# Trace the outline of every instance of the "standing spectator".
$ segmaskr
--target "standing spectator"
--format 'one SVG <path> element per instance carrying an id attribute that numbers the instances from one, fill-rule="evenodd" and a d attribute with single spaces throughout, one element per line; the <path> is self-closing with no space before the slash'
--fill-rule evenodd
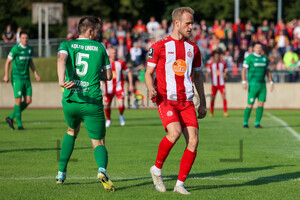
<path id="1" fill-rule="evenodd" d="M 200 22 L 200 26 L 201 30 L 207 33 L 208 29 L 207 25 L 206 24 L 206 20 L 202 19 Z"/>
<path id="2" fill-rule="evenodd" d="M 140 46 L 139 46 L 137 42 L 135 42 L 134 41 L 133 46 L 130 50 L 131 61 L 133 62 L 133 67 L 136 67 L 140 65 L 141 64 L 142 56 L 142 50 Z"/>
<path id="3" fill-rule="evenodd" d="M 276 68 L 276 64 L 281 60 L 282 60 L 281 56 L 275 47 L 274 46 L 269 54 L 265 54 L 268 55 L 269 55 L 269 62 L 270 60 L 269 64 L 271 69 L 274 68 Z"/>
<path id="4" fill-rule="evenodd" d="M 263 49 L 265 53 L 265 55 L 269 55 L 272 50 L 275 46 L 275 44 L 274 39 L 271 39 L 269 40 L 267 45 L 263 47 Z"/>
<path id="5" fill-rule="evenodd" d="M 284 62 L 286 67 L 289 71 L 289 81 L 292 82 L 296 82 L 297 76 L 297 72 L 295 70 L 299 69 L 298 68 L 297 64 L 299 59 L 297 54 L 294 52 L 293 51 L 292 47 L 288 46 L 287 48 L 287 52 L 284 54 L 283 61 Z"/>
<path id="6" fill-rule="evenodd" d="M 166 34 L 165 28 L 164 30 L 162 27 L 162 25 L 159 25 L 157 29 L 153 32 L 154 38 L 155 36 L 155 41 L 158 41 L 164 38 Z"/>
<path id="7" fill-rule="evenodd" d="M 144 25 L 142 20 L 140 19 L 136 22 L 138 23 L 134 26 L 133 30 L 135 30 L 133 31 L 140 35 L 145 32 L 146 32 L 146 26 Z"/>
<path id="8" fill-rule="evenodd" d="M 263 33 L 267 36 L 269 29 L 268 20 L 266 19 L 264 19 L 262 23 L 261 29 Z"/>
<path id="9" fill-rule="evenodd" d="M 8 24 L 5 31 L 2 35 L 2 38 L 7 46 L 6 49 L 6 50 L 7 55 L 10 51 L 11 49 L 11 45 L 10 47 L 9 44 L 11 44 L 15 41 L 16 37 L 15 33 L 11 30 L 11 26 L 9 25 Z"/>
<path id="10" fill-rule="evenodd" d="M 226 23 L 224 29 L 226 39 L 228 37 L 228 33 L 231 32 L 233 33 L 232 24 L 233 23 L 227 22 Z"/>
<path id="11" fill-rule="evenodd" d="M 233 31 L 228 31 L 227 38 L 225 40 L 225 45 L 228 47 L 230 45 L 234 46 L 236 43 L 236 42 L 233 35 Z"/>
<path id="12" fill-rule="evenodd" d="M 251 42 L 251 37 L 254 31 L 252 28 L 251 21 L 250 23 L 248 22 L 245 26 L 245 35 L 249 42 L 250 40 Z"/>
<path id="13" fill-rule="evenodd" d="M 214 20 L 214 24 L 212 26 L 212 30 L 215 34 L 216 31 L 219 27 L 219 20 L 215 19 L 217 20 Z"/>
<path id="14" fill-rule="evenodd" d="M 289 41 L 287 37 L 287 36 L 284 35 L 284 31 L 282 30 L 280 30 L 279 33 L 279 35 L 275 37 L 275 40 L 276 46 L 278 49 L 278 50 L 282 57 L 283 57 L 286 51 L 286 46 L 287 46 Z"/>
<path id="15" fill-rule="evenodd" d="M 19 43 L 20 43 L 20 34 L 22 30 L 22 28 L 20 27 L 18 27 L 16 35 L 16 42 Z"/>
<path id="16" fill-rule="evenodd" d="M 117 49 L 117 58 L 125 61 L 127 60 L 126 57 L 127 59 L 128 52 L 125 42 L 123 38 L 120 38 L 118 41 L 119 44 L 118 45 L 116 51 Z"/>
<path id="17" fill-rule="evenodd" d="M 293 32 L 295 40 L 296 39 L 300 39 L 300 19 L 298 19 L 297 22 L 297 24 Z"/>
<path id="18" fill-rule="evenodd" d="M 159 26 L 159 23 L 154 19 L 156 18 L 152 16 L 151 18 L 150 16 L 150 20 L 147 24 L 146 27 L 149 34 L 152 35 L 154 34 L 155 30 L 157 30 Z"/>
<path id="19" fill-rule="evenodd" d="M 223 58 L 226 63 L 226 64 L 229 70 L 230 69 L 234 66 L 232 65 L 234 65 L 233 58 L 230 54 L 231 53 L 227 50 L 228 51 L 225 51 Z"/>
<path id="20" fill-rule="evenodd" d="M 119 38 L 125 39 L 126 35 L 126 33 L 124 29 L 121 25 L 119 25 L 117 31 L 116 32 L 116 36 L 118 41 L 121 39 Z"/>
<path id="21" fill-rule="evenodd" d="M 235 23 L 233 25 L 233 31 L 235 35 L 236 36 L 240 36 L 241 32 L 245 31 L 245 28 L 243 22 L 242 24 L 240 19 L 237 19 Z"/>
<path id="22" fill-rule="evenodd" d="M 166 34 L 169 34 L 168 29 L 168 21 L 165 19 L 163 19 L 161 23 L 162 27 L 162 30 L 163 28 Z"/>
<path id="23" fill-rule="evenodd" d="M 249 46 L 248 49 L 244 54 L 244 59 L 248 57 L 249 55 L 253 53 L 253 46 Z"/>
<path id="24" fill-rule="evenodd" d="M 110 46 L 117 46 L 118 45 L 118 41 L 116 35 L 114 31 L 111 31 L 109 41 L 108 41 Z"/>

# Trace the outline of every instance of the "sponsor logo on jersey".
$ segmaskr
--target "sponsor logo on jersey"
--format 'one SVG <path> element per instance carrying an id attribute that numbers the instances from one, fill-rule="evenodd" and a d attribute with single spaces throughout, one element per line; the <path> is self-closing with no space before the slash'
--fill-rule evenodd
<path id="1" fill-rule="evenodd" d="M 113 73 L 113 79 L 116 79 L 117 77 L 117 72 L 115 71 L 111 72 Z"/>
<path id="2" fill-rule="evenodd" d="M 188 57 L 191 58 L 192 58 L 193 55 L 191 51 L 189 50 L 187 54 Z"/>
<path id="3" fill-rule="evenodd" d="M 168 118 L 169 117 L 173 116 L 173 112 L 172 111 L 168 111 L 167 114 Z"/>
<path id="4" fill-rule="evenodd" d="M 154 49 L 152 48 L 149 49 L 149 53 L 148 57 L 151 59 L 153 59 Z"/>
<path id="5" fill-rule="evenodd" d="M 175 74 L 179 76 L 183 76 L 187 70 L 187 65 L 185 61 L 180 59 L 176 60 L 173 64 L 172 69 Z"/>
<path id="6" fill-rule="evenodd" d="M 168 52 L 168 54 L 174 54 L 174 52 Z"/>

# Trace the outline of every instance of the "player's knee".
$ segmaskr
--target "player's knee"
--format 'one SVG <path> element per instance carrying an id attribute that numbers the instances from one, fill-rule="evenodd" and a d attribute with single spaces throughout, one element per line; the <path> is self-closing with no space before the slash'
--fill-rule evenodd
<path id="1" fill-rule="evenodd" d="M 28 105 L 32 103 L 32 101 L 33 100 L 29 99 L 27 100 L 26 101 L 27 106 Z"/>
<path id="2" fill-rule="evenodd" d="M 188 142 L 187 147 L 189 150 L 194 151 L 196 150 L 198 145 L 199 141 L 198 137 L 191 137 Z"/>
<path id="3" fill-rule="evenodd" d="M 181 134 L 181 130 L 173 130 L 173 131 L 168 133 L 167 137 L 170 142 L 174 143 L 179 139 Z"/>
<path id="4" fill-rule="evenodd" d="M 253 108 L 253 104 L 248 104 L 247 107 L 252 109 Z"/>

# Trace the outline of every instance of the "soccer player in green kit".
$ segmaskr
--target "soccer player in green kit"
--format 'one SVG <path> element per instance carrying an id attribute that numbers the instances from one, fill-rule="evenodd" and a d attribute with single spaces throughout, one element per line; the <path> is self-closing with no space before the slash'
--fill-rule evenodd
<path id="1" fill-rule="evenodd" d="M 13 124 L 13 120 L 16 116 L 17 125 L 19 130 L 24 130 L 21 119 L 21 113 L 32 101 L 32 89 L 30 80 L 29 67 L 30 67 L 34 74 L 37 81 L 40 81 L 40 78 L 35 68 L 32 58 L 33 54 L 33 50 L 32 46 L 28 45 L 28 34 L 23 31 L 20 34 L 20 43 L 16 44 L 11 50 L 6 61 L 5 66 L 5 71 L 3 80 L 7 83 L 9 82 L 9 64 L 13 61 L 11 77 L 11 81 L 13 86 L 15 100 L 14 111 L 7 118 L 6 116 L 6 121 L 11 129 L 15 129 Z M 24 100 L 22 102 L 22 96 Z"/>
<path id="2" fill-rule="evenodd" d="M 254 43 L 254 53 L 249 55 L 244 61 L 243 65 L 242 76 L 242 81 L 243 89 L 247 89 L 246 74 L 247 69 L 248 71 L 248 104 L 244 112 L 244 122 L 243 127 L 249 129 L 248 122 L 252 108 L 256 98 L 258 98 L 258 106 L 256 112 L 255 128 L 263 128 L 260 124 L 261 118 L 262 118 L 264 102 L 266 101 L 266 85 L 265 78 L 267 74 L 271 86 L 270 89 L 272 93 L 274 87 L 271 73 L 269 69 L 269 64 L 267 55 L 262 55 L 262 45 L 259 43 Z"/>
<path id="3" fill-rule="evenodd" d="M 66 178 L 67 165 L 74 147 L 75 140 L 79 132 L 81 120 L 84 120 L 85 126 L 92 143 L 94 150 L 95 159 L 98 166 L 98 174 L 97 176 L 107 191 L 114 191 L 114 186 L 112 182 L 106 175 L 106 169 L 108 161 L 107 151 L 105 147 L 105 133 L 106 133 L 104 112 L 102 100 L 102 96 L 100 86 L 100 80 L 106 81 L 112 79 L 112 72 L 109 59 L 105 49 L 102 44 L 94 40 L 100 28 L 100 23 L 98 19 L 94 17 L 84 17 L 80 19 L 78 26 L 79 38 L 75 40 L 67 41 L 61 43 L 58 49 L 57 69 L 58 73 L 59 85 L 64 88 L 64 92 L 62 101 L 65 120 L 69 126 L 62 142 L 59 164 L 59 170 L 56 179 L 56 184 L 62 184 Z"/>

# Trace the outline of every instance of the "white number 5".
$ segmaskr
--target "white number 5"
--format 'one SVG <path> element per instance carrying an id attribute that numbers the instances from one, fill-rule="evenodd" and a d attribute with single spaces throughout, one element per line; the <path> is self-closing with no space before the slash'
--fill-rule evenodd
<path id="1" fill-rule="evenodd" d="M 86 58 L 89 59 L 89 54 L 79 53 L 77 53 L 76 60 L 76 73 L 79 76 L 85 76 L 87 72 L 88 68 L 88 64 L 87 61 L 82 60 L 82 58 Z M 82 69 L 81 70 L 78 68 L 77 67 L 79 67 L 82 66 Z"/>

